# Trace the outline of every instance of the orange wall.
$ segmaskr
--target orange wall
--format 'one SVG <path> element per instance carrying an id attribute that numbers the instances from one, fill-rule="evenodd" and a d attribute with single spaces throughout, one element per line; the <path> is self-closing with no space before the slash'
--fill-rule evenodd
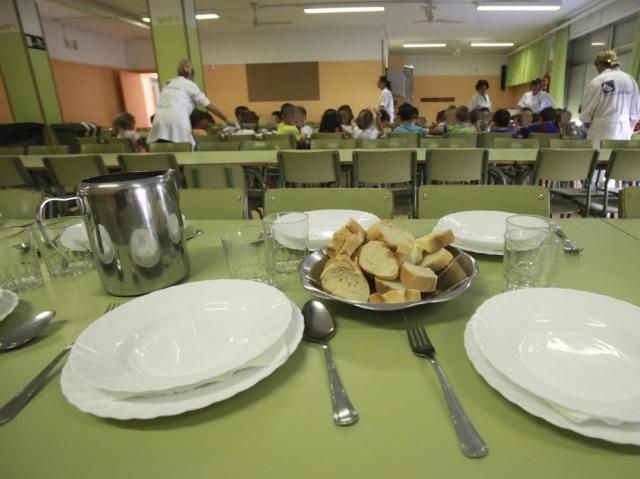
<path id="1" fill-rule="evenodd" d="M 116 114 L 124 109 L 122 94 L 119 78 L 119 70 L 112 68 L 51 59 L 55 79 L 63 117 L 65 122 L 71 122 L 82 121 L 93 122 L 102 126 L 110 126 L 112 119 Z"/>
<path id="2" fill-rule="evenodd" d="M 0 124 L 5 123 L 13 123 L 14 120 L 6 91 L 4 84 L 3 78 L 0 71 Z"/>
<path id="3" fill-rule="evenodd" d="M 319 121 L 324 110 L 328 108 L 336 108 L 345 103 L 350 105 L 356 115 L 361 108 L 376 107 L 379 96 L 379 91 L 376 85 L 377 79 L 381 72 L 381 61 L 338 61 L 336 62 L 319 62 L 319 74 L 320 100 L 292 102 L 302 104 L 307 110 L 307 120 L 312 121 Z M 245 105 L 260 115 L 262 123 L 271 123 L 271 111 L 280 109 L 281 104 L 288 100 L 264 102 L 249 102 L 245 65 L 236 65 L 206 65 L 204 69 L 206 92 L 210 100 L 232 119 L 235 106 Z"/>

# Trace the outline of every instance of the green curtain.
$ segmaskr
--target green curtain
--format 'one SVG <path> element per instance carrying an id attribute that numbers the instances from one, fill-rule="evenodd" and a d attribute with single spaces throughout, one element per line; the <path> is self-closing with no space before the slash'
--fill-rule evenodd
<path id="1" fill-rule="evenodd" d="M 565 89 L 566 79 L 567 59 L 569 36 L 569 28 L 567 27 L 555 33 L 555 42 L 553 52 L 553 66 L 551 78 L 549 94 L 555 101 L 557 106 L 564 105 Z"/>
<path id="2" fill-rule="evenodd" d="M 507 63 L 507 69 L 506 86 L 514 86 L 527 83 L 536 78 L 541 78 L 546 73 L 547 67 L 548 54 L 544 39 L 510 56 Z"/>
<path id="3" fill-rule="evenodd" d="M 632 50 L 632 56 L 631 63 L 629 68 L 628 73 L 633 76 L 636 80 L 640 82 L 640 13 L 638 16 L 636 23 L 634 39 Z"/>

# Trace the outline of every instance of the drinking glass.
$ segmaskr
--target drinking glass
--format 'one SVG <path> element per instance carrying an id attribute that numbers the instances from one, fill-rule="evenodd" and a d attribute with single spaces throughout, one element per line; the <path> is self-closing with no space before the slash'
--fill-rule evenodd
<path id="1" fill-rule="evenodd" d="M 265 236 L 262 225 L 241 226 L 222 234 L 221 240 L 230 277 L 234 279 L 243 279 L 259 281 L 269 284 L 271 283 L 269 276 L 266 269 L 266 253 Z"/>
<path id="2" fill-rule="evenodd" d="M 36 288 L 44 284 L 37 255 L 31 232 L 31 225 L 0 228 L 0 287 L 18 292 Z"/>
<path id="3" fill-rule="evenodd" d="M 266 264 L 267 272 L 273 284 L 280 288 L 297 281 L 299 264 L 306 256 L 308 252 L 308 214 L 299 212 L 281 212 L 272 214 L 263 218 L 263 227 L 265 235 L 266 249 Z"/>

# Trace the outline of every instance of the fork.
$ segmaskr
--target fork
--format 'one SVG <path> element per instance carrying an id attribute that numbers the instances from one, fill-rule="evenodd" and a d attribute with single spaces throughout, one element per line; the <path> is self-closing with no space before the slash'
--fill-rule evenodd
<path id="1" fill-rule="evenodd" d="M 73 342 L 62 350 L 31 382 L 19 393 L 7 402 L 0 410 L 0 426 L 12 420 L 41 389 L 46 383 L 50 374 L 58 363 L 62 360 L 71 349 L 73 345 Z M 115 309 L 123 303 L 109 303 L 104 314 L 105 314 Z"/>
<path id="2" fill-rule="evenodd" d="M 474 458 L 481 458 L 487 455 L 489 451 L 488 447 L 474 427 L 462 407 L 453 390 L 449 384 L 443 371 L 435 356 L 435 348 L 429 339 L 425 330 L 416 323 L 408 314 L 404 316 L 409 343 L 414 354 L 420 357 L 428 359 L 434 367 L 446 398 L 452 420 L 461 450 L 467 457 Z"/>
<path id="3" fill-rule="evenodd" d="M 564 242 L 562 247 L 564 252 L 568 254 L 578 254 L 582 252 L 583 248 L 576 247 L 559 226 L 555 226 L 555 231 L 556 235 Z"/>

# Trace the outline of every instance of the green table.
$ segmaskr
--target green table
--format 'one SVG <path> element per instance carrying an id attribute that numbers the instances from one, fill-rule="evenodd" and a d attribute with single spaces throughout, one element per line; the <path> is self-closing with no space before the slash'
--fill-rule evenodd
<path id="1" fill-rule="evenodd" d="M 611 225 L 625 232 L 635 238 L 640 240 L 640 219 L 625 219 L 611 220 L 607 219 L 606 221 Z"/>
<path id="2" fill-rule="evenodd" d="M 144 421 L 106 421 L 78 411 L 62 398 L 57 375 L 17 418 L 0 428 L 0 469 L 3 478 L 162 478 L 166 477 L 269 478 L 573 478 L 637 478 L 640 470 L 640 448 L 593 440 L 555 427 L 514 406 L 484 382 L 467 359 L 463 345 L 463 332 L 466 322 L 481 303 L 501 290 L 501 258 L 478 255 L 481 271 L 470 289 L 456 300 L 411 311 L 427 327 L 449 379 L 472 420 L 492 449 L 487 457 L 478 461 L 465 458 L 459 450 L 442 393 L 431 365 L 410 353 L 400 313 L 377 314 L 327 302 L 340 327 L 331 347 L 348 392 L 361 415 L 360 423 L 344 429 L 332 424 L 324 360 L 318 345 L 303 343 L 286 364 L 258 385 L 224 402 L 180 416 Z M 22 294 L 18 311 L 0 324 L 2 333 L 39 309 L 55 308 L 59 313 L 50 335 L 21 350 L 1 354 L 0 363 L 0 404 L 21 389 L 44 365 L 104 311 L 108 303 L 119 300 L 103 292 L 95 273 L 49 282 L 39 289 Z M 566 233 L 585 250 L 580 256 L 561 255 L 555 285 L 597 292 L 639 304 L 637 272 L 640 268 L 640 255 L 628 253 L 640 246 L 638 240 L 601 219 L 559 220 Z M 193 269 L 189 281 L 223 278 L 227 275 L 219 235 L 239 221 L 192 221 L 207 234 L 189 243 Z M 397 221 L 419 235 L 429 231 L 435 222 L 431 220 Z M 300 306 L 311 297 L 297 285 L 284 292 Z"/>

